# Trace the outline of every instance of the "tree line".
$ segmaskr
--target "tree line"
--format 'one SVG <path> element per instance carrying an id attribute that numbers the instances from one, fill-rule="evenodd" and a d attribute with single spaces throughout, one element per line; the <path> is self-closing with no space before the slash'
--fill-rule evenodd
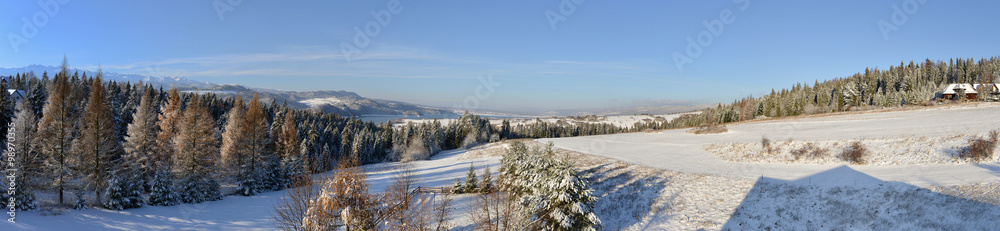
<path id="1" fill-rule="evenodd" d="M 66 192 L 91 192 L 95 203 L 116 210 L 152 205 L 170 205 L 217 200 L 222 198 L 222 185 L 235 185 L 235 194 L 250 195 L 292 187 L 309 174 L 333 170 L 343 157 L 354 156 L 360 164 L 428 158 L 439 151 L 513 138 L 544 138 L 617 133 L 662 126 L 657 124 L 625 129 L 608 124 L 555 124 L 541 123 L 511 126 L 509 120 L 493 126 L 488 119 L 467 112 L 457 120 L 444 125 L 439 121 L 394 126 L 391 122 L 378 124 L 313 110 L 295 110 L 283 103 L 261 101 L 255 93 L 252 97 L 218 97 L 213 94 L 184 93 L 176 89 L 155 88 L 151 84 L 105 81 L 100 70 L 93 76 L 71 72 L 65 57 L 59 72 L 51 76 L 45 71 L 40 78 L 33 73 L 20 73 L 4 79 L 0 88 L 24 90 L 23 98 L 15 101 L 10 94 L 0 94 L 0 133 L 11 145 L 18 171 L 12 173 L 18 190 L 15 194 L 0 194 L 0 199 L 17 198 L 19 210 L 37 208 L 34 192 L 52 192 L 58 194 L 57 204 L 66 204 Z M 15 139 L 6 139 L 9 130 Z M 81 204 L 82 197 L 77 196 L 77 204 Z"/>
<path id="2" fill-rule="evenodd" d="M 762 117 L 779 117 L 834 112 L 929 104 L 942 98 L 941 91 L 949 84 L 990 84 L 1000 80 L 1000 57 L 990 57 L 977 60 L 970 58 L 955 58 L 948 61 L 934 61 L 927 59 L 922 62 L 917 61 L 903 62 L 885 69 L 869 68 L 850 76 L 831 79 L 821 82 L 817 80 L 811 85 L 807 83 L 797 83 L 790 87 L 777 91 L 772 89 L 770 93 L 758 97 L 750 96 L 738 99 L 728 104 L 720 104 L 716 107 L 703 110 L 697 115 L 686 115 L 671 121 L 672 124 L 692 126 L 698 126 L 749 120 Z M 981 85 L 981 89 L 974 89 L 984 94 L 977 94 L 977 100 L 987 99 L 990 86 Z"/>

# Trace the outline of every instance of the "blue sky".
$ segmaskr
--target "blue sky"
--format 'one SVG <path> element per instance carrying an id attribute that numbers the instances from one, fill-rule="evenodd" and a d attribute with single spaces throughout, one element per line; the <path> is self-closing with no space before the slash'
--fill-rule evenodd
<path id="1" fill-rule="evenodd" d="M 0 45 L 0 67 L 18 67 L 33 64 L 58 65 L 65 53 L 73 67 L 95 69 L 100 64 L 105 71 L 186 77 L 198 80 L 288 90 L 349 90 L 370 97 L 449 107 L 475 101 L 479 108 L 521 111 L 725 102 L 751 94 L 755 95 L 794 84 L 850 75 L 867 67 L 887 68 L 904 60 L 945 60 L 956 57 L 992 57 L 1000 52 L 998 1 L 887 0 L 883 1 L 579 1 L 400 1 L 378 0 L 356 1 L 66 1 L 53 0 L 31 1 L 4 0 L 0 9 L 0 30 L 8 40 Z M 356 45 L 356 27 L 364 32 L 367 24 L 372 33 L 366 46 L 360 46 L 347 60 L 340 44 Z M 689 39 L 702 42 L 700 52 L 689 53 Z M 371 12 L 390 14 L 392 18 L 382 25 Z M 675 53 L 691 59 L 678 69 Z M 491 76 L 495 84 L 485 88 L 480 78 Z M 58 4 L 58 11 L 42 6 L 39 2 Z M 878 21 L 894 29 L 884 35 Z M 549 17 L 564 18 L 552 27 Z"/>

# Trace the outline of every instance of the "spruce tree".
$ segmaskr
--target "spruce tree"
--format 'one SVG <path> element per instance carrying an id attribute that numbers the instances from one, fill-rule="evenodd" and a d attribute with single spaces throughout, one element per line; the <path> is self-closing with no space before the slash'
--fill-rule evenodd
<path id="1" fill-rule="evenodd" d="M 154 107 L 152 88 L 147 88 L 144 92 L 139 104 L 136 109 L 136 112 L 132 114 L 133 120 L 127 127 L 127 134 L 123 147 L 126 154 L 125 160 L 137 170 L 136 174 L 142 179 L 152 183 L 155 174 L 160 168 L 166 166 L 158 166 L 155 160 L 157 155 L 158 147 L 156 143 L 156 118 L 157 114 Z"/>
<path id="2" fill-rule="evenodd" d="M 176 191 L 174 190 L 173 177 L 167 170 L 160 170 L 155 173 L 150 195 L 148 201 L 150 205 L 157 206 L 170 206 L 178 204 L 180 197 Z"/>
<path id="3" fill-rule="evenodd" d="M 108 200 L 104 205 L 105 208 L 115 210 L 122 210 L 132 208 L 138 208 L 144 205 L 143 199 L 141 194 L 142 188 L 141 181 L 135 181 L 139 177 L 126 174 L 122 174 L 112 178 L 106 191 L 105 194 L 107 194 Z"/>
<path id="4" fill-rule="evenodd" d="M 197 203 L 221 199 L 220 186 L 213 170 L 217 165 L 219 146 L 213 119 L 201 102 L 200 97 L 192 97 L 187 107 L 183 112 L 183 118 L 178 125 L 178 134 L 174 141 L 173 173 L 178 181 L 177 186 L 181 201 L 185 203 Z"/>
<path id="5" fill-rule="evenodd" d="M 80 132 L 80 137 L 74 143 L 74 150 L 81 160 L 80 168 L 82 175 L 82 182 L 95 193 L 96 203 L 103 203 L 102 195 L 111 179 L 112 161 L 117 160 L 120 149 L 120 144 L 112 115 L 105 101 L 105 90 L 100 69 L 97 76 L 92 80 L 88 102 L 85 108 L 82 126 Z"/>
<path id="6" fill-rule="evenodd" d="M 276 190 L 280 189 L 280 182 L 277 178 L 280 172 L 280 164 L 281 158 L 277 156 L 272 145 L 268 115 L 265 111 L 257 93 L 256 92 L 248 103 L 246 114 L 243 124 L 247 142 L 247 149 L 249 156 L 250 168 L 254 171 L 255 181 L 259 183 L 257 190 L 259 192 L 267 190 Z"/>
<path id="7" fill-rule="evenodd" d="M 291 109 L 287 109 L 283 114 L 283 120 L 278 139 L 278 153 L 282 158 L 282 165 L 287 187 L 296 187 L 306 183 L 303 181 L 310 180 L 309 175 L 311 171 L 308 167 L 306 160 L 300 153 L 300 142 L 298 136 L 298 130 L 294 114 Z"/>
<path id="8" fill-rule="evenodd" d="M 456 194 L 460 194 L 465 193 L 464 187 L 460 179 L 456 178 L 451 189 L 451 193 Z"/>
<path id="9" fill-rule="evenodd" d="M 49 96 L 44 107 L 41 120 L 38 126 L 38 135 L 35 140 L 42 155 L 46 157 L 45 164 L 47 171 L 52 179 L 52 185 L 58 193 L 58 203 L 64 203 L 64 193 L 74 179 L 77 156 L 72 154 L 72 141 L 76 132 L 77 118 L 70 114 L 75 110 L 76 102 L 70 95 L 71 87 L 68 81 L 68 65 L 65 58 L 61 70 L 54 78 L 49 88 Z"/>
<path id="10" fill-rule="evenodd" d="M 464 191 L 470 193 L 474 192 L 478 192 L 479 187 L 477 182 L 478 178 L 476 175 L 475 171 L 474 166 L 470 164 L 469 170 L 468 170 L 464 187 Z"/>

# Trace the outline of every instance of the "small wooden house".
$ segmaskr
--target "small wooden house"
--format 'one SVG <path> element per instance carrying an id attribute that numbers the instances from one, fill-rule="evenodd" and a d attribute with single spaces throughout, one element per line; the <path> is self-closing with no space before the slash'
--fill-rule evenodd
<path id="1" fill-rule="evenodd" d="M 23 99 L 26 95 L 26 92 L 23 90 L 12 89 L 8 89 L 7 91 L 10 98 L 13 102 L 18 102 Z"/>
<path id="2" fill-rule="evenodd" d="M 943 99 L 976 99 L 977 95 L 978 95 L 978 91 L 976 91 L 976 87 L 971 84 L 949 84 L 942 93 Z"/>

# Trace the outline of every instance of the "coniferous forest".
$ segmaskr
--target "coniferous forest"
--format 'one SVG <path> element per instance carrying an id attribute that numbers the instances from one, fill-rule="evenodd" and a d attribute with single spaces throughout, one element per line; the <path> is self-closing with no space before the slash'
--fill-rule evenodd
<path id="1" fill-rule="evenodd" d="M 507 120 L 495 125 L 485 118 L 467 113 L 448 125 L 437 121 L 427 123 L 394 125 L 390 122 L 377 124 L 335 114 L 289 108 L 284 102 L 262 102 L 257 96 L 219 97 L 212 94 L 181 93 L 176 89 L 155 88 L 150 84 L 104 81 L 99 70 L 96 77 L 71 73 L 65 57 L 59 73 L 22 73 L 6 78 L 4 89 L 22 90 L 26 95 L 16 101 L 10 94 L 0 94 L 0 130 L 16 154 L 19 172 L 17 179 L 21 192 L 14 195 L 28 210 L 37 207 L 34 192 L 47 192 L 57 194 L 57 203 L 69 205 L 67 192 L 90 192 L 97 202 L 78 201 L 74 204 L 99 204 L 110 209 L 124 209 L 152 205 L 174 205 L 180 203 L 195 203 L 222 199 L 222 185 L 236 185 L 235 194 L 248 196 L 293 186 L 296 179 L 335 168 L 343 157 L 355 158 L 362 164 L 427 158 L 440 151 L 508 139 L 566 137 L 688 127 L 742 121 L 763 117 L 777 117 L 876 108 L 926 104 L 935 100 L 944 85 L 952 83 L 994 83 L 1000 73 L 1000 61 L 996 57 L 982 60 L 962 59 L 902 63 L 884 70 L 867 69 L 862 73 L 812 84 L 799 84 L 758 97 L 751 96 L 669 121 L 653 121 L 624 128 L 605 123 L 554 124 L 541 121 L 513 126 Z"/>
<path id="2" fill-rule="evenodd" d="M 537 138 L 605 134 L 632 131 L 607 124 L 558 125 L 545 123 L 512 126 L 506 121 L 499 125 L 491 125 L 488 119 L 467 113 L 455 122 L 444 124 L 438 121 L 395 126 L 390 122 L 377 124 L 335 114 L 293 109 L 283 102 L 262 102 L 256 95 L 245 97 L 218 97 L 213 94 L 182 93 L 176 89 L 155 88 L 150 84 L 104 81 L 99 70 L 94 77 L 71 72 L 65 57 L 59 73 L 22 73 L 6 78 L 3 88 L 24 91 L 23 99 L 16 100 L 9 94 L 0 94 L 0 129 L 5 137 L 11 132 L 9 141 L 16 153 L 19 172 L 16 177 L 20 192 L 14 195 L 22 205 L 17 208 L 29 210 L 37 207 L 35 192 L 56 193 L 58 204 L 69 205 L 76 197 L 75 207 L 98 204 L 111 209 L 125 209 L 151 205 L 171 205 L 217 200 L 223 198 L 222 185 L 236 185 L 235 194 L 249 196 L 262 192 L 280 190 L 293 185 L 301 177 L 334 169 L 342 158 L 350 156 L 363 164 L 427 158 L 440 151 L 511 138 Z M 98 202 L 88 202 L 67 192 L 89 192 Z"/>

